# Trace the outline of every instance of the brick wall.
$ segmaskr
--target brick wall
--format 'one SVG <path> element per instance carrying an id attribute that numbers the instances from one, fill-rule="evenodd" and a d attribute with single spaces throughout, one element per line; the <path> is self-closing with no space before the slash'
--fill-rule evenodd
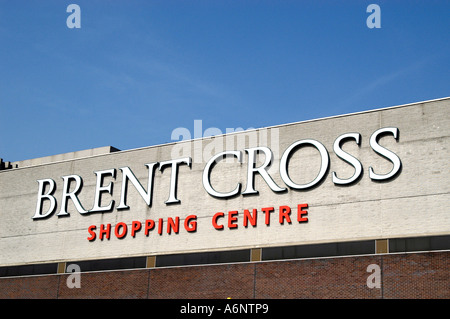
<path id="1" fill-rule="evenodd" d="M 424 253 L 399 254 L 283 261 L 188 267 L 147 269 L 90 273 L 81 273 L 81 288 L 69 289 L 66 284 L 69 274 L 44 276 L 8 278 L 0 278 L 0 298 L 123 298 L 143 299 L 172 298 L 182 299 L 199 298 L 235 299 L 294 298 L 315 298 L 319 299 L 332 298 L 433 298 L 450 299 L 450 290 L 449 251 Z M 371 264 L 379 265 L 381 270 L 381 288 L 367 288 L 367 279 L 370 274 L 366 268 Z"/>

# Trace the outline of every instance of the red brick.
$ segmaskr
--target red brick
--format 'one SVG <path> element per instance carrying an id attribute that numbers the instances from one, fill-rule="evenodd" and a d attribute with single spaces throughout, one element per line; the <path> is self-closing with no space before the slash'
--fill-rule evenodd
<path id="1" fill-rule="evenodd" d="M 316 299 L 337 298 L 388 298 L 450 299 L 450 282 L 449 251 L 438 252 L 379 255 L 296 260 L 249 263 L 129 270 L 85 273 L 81 273 L 81 288 L 67 288 L 68 274 L 39 276 L 0 278 L 0 298 L 42 298 L 46 299 L 59 298 L 115 298 L 188 299 L 195 298 L 202 299 L 211 298 L 224 299 L 228 297 L 235 299 L 268 298 L 312 298 Z M 367 288 L 367 278 L 372 274 L 367 272 L 367 267 L 371 264 L 378 264 L 381 270 L 381 288 Z"/>

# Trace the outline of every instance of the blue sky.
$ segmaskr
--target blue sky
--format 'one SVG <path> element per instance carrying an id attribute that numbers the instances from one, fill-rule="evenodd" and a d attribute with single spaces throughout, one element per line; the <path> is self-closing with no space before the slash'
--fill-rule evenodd
<path id="1" fill-rule="evenodd" d="M 0 158 L 6 161 L 15 161 L 111 145 L 123 150 L 171 142 L 171 132 L 178 127 L 185 127 L 193 132 L 194 119 L 203 120 L 203 128 L 257 128 L 450 96 L 450 1 L 336 1 L 262 1 L 250 0 L 118 1 L 82 0 L 61 1 L 0 1 Z M 81 29 L 71 29 L 66 26 L 67 6 L 73 2 L 81 7 Z M 366 26 L 367 6 L 373 3 L 381 8 L 381 29 L 371 29 Z"/>

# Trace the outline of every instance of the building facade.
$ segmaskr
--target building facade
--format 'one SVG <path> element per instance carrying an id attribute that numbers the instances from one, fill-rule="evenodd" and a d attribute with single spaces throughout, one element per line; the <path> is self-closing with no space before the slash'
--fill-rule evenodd
<path id="1" fill-rule="evenodd" d="M 0 298 L 7 298 L 355 298 L 450 298 L 449 264 L 450 232 L 449 188 L 450 98 L 436 100 L 234 133 L 124 151 L 109 147 L 13 163 L 0 162 Z"/>

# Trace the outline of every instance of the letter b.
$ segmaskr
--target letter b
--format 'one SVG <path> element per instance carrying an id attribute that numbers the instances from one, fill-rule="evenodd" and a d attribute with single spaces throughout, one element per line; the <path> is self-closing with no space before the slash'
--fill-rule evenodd
<path id="1" fill-rule="evenodd" d="M 55 191 L 56 183 L 51 179 L 45 179 L 41 180 L 38 180 L 39 187 L 38 196 L 35 214 L 32 219 L 44 218 L 50 215 L 55 211 L 56 207 L 56 200 L 54 196 L 52 196 L 53 192 Z M 42 211 L 43 201 L 46 199 L 50 201 L 50 206 L 47 212 L 43 214 Z M 46 184 L 50 185 L 49 186 L 49 189 L 45 195 L 44 193 L 44 189 L 46 188 Z"/>

